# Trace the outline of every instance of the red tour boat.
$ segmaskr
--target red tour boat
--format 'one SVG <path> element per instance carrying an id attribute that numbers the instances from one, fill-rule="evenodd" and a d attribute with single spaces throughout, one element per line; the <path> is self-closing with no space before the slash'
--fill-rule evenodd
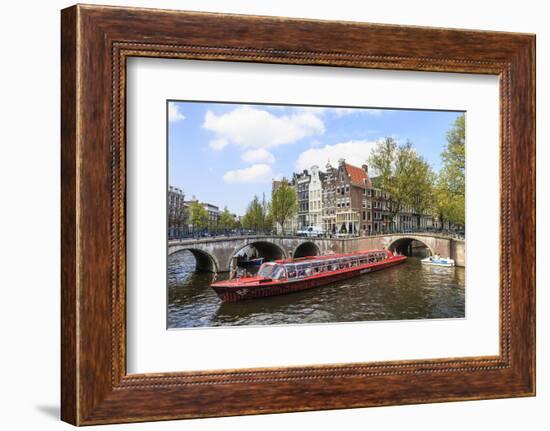
<path id="1" fill-rule="evenodd" d="M 406 261 L 406 256 L 394 255 L 390 250 L 368 250 L 345 254 L 338 254 L 308 257 L 291 260 L 279 260 L 262 264 L 256 276 L 245 277 L 216 282 L 210 285 L 224 302 L 235 302 L 240 300 L 279 295 L 321 286 L 397 265 Z"/>

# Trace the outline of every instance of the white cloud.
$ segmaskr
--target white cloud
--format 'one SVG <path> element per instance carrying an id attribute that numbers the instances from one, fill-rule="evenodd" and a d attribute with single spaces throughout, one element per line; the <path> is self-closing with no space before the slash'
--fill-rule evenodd
<path id="1" fill-rule="evenodd" d="M 300 171 L 311 168 L 311 166 L 316 165 L 323 169 L 329 160 L 333 166 L 337 166 L 338 160 L 342 158 L 346 159 L 346 162 L 359 167 L 364 164 L 370 155 L 372 149 L 376 146 L 377 142 L 375 141 L 358 140 L 339 143 L 317 148 L 311 148 L 301 153 L 298 157 L 296 163 L 296 171 Z"/>
<path id="2" fill-rule="evenodd" d="M 388 110 L 378 109 L 368 109 L 364 110 L 367 115 L 375 116 L 378 117 L 382 116 L 384 112 L 388 113 Z"/>
<path id="3" fill-rule="evenodd" d="M 214 139 L 209 142 L 209 146 L 213 149 L 218 151 L 223 149 L 223 148 L 229 144 L 230 143 L 226 140 L 222 138 L 217 138 L 219 139 Z"/>
<path id="4" fill-rule="evenodd" d="M 259 149 L 249 150 L 242 154 L 241 157 L 242 161 L 249 163 L 264 163 L 273 164 L 275 161 L 275 157 L 270 152 L 263 148 L 257 148 Z"/>
<path id="5" fill-rule="evenodd" d="M 207 111 L 202 127 L 217 134 L 217 139 L 221 139 L 244 148 L 269 148 L 292 143 L 309 136 L 324 134 L 325 127 L 321 119 L 312 112 L 296 112 L 289 115 L 276 115 L 263 109 L 243 106 L 221 115 L 217 115 L 211 111 Z"/>
<path id="6" fill-rule="evenodd" d="M 367 108 L 330 108 L 330 112 L 339 118 L 348 115 L 367 115 L 372 116 L 379 117 L 383 114 L 383 110 L 379 109 Z"/>
<path id="7" fill-rule="evenodd" d="M 266 164 L 256 164 L 247 168 L 236 170 L 232 170 L 225 173 L 223 177 L 224 181 L 228 183 L 247 183 L 266 182 L 270 181 L 273 177 L 272 167 Z"/>
<path id="8" fill-rule="evenodd" d="M 181 112 L 177 104 L 173 102 L 169 102 L 168 109 L 169 122 L 174 122 L 181 121 L 185 119 L 185 117 Z"/>
<path id="9" fill-rule="evenodd" d="M 327 114 L 333 115 L 333 116 L 338 118 L 349 115 L 364 115 L 380 117 L 385 111 L 381 109 L 371 108 L 342 107 L 341 107 L 298 107 L 297 110 L 301 112 L 305 112 L 314 114 L 319 116 Z"/>

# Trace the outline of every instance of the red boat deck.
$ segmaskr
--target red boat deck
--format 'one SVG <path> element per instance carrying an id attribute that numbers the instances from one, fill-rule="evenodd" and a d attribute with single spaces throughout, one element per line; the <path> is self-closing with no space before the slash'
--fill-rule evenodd
<path id="1" fill-rule="evenodd" d="M 406 256 L 396 256 L 387 250 L 368 250 L 354 253 L 334 255 L 317 256 L 290 260 L 281 260 L 273 262 L 264 263 L 256 276 L 217 282 L 210 285 L 224 302 L 234 302 L 242 300 L 279 295 L 322 286 L 335 282 L 359 276 L 375 271 L 384 269 L 405 262 Z"/>

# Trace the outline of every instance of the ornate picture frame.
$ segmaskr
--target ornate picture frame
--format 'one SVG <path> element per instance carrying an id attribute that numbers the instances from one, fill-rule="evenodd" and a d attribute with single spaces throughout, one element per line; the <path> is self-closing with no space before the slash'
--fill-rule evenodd
<path id="1" fill-rule="evenodd" d="M 78 5 L 62 10 L 61 42 L 62 194 L 62 234 L 61 419 L 76 425 L 82 425 L 405 404 L 527 396 L 535 395 L 535 35 L 523 34 L 232 15 L 161 10 Z M 498 75 L 500 84 L 500 352 L 498 356 L 338 364 L 291 367 L 215 370 L 142 374 L 126 373 L 126 59 L 137 56 L 144 57 L 380 69 Z"/>

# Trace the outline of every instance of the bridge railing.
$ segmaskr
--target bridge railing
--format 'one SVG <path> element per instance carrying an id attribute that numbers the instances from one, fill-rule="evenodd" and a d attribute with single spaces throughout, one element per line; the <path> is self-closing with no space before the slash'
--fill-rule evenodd
<path id="1" fill-rule="evenodd" d="M 296 230 L 290 231 L 285 231 L 284 235 L 280 232 L 272 230 L 263 230 L 241 229 L 225 230 L 207 231 L 209 230 L 191 232 L 177 228 L 170 228 L 168 231 L 168 240 L 196 240 L 212 238 L 225 238 L 249 236 L 262 236 L 278 238 L 283 237 L 304 237 L 315 238 L 338 239 L 369 237 L 383 235 L 389 235 L 396 234 L 401 235 L 414 234 L 418 234 L 443 236 L 455 239 L 464 240 L 465 236 L 463 231 L 457 231 L 438 229 L 416 229 L 412 228 L 404 229 L 385 229 L 369 232 L 365 231 L 354 233 L 326 233 L 315 235 L 299 235 Z"/>

